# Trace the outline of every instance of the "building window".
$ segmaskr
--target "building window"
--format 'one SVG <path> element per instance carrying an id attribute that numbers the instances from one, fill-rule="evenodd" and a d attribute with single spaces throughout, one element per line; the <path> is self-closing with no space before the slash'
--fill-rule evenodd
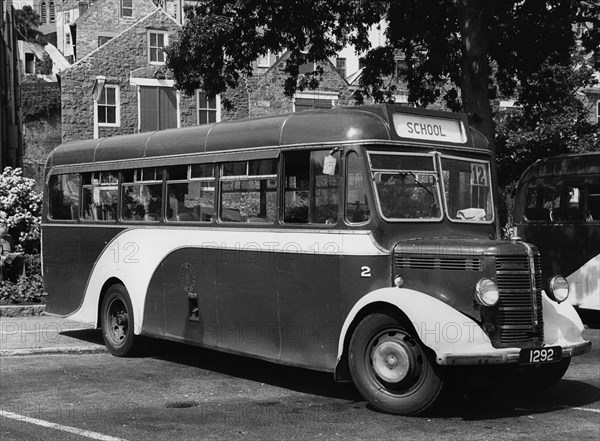
<path id="1" fill-rule="evenodd" d="M 346 76 L 346 58 L 337 58 L 336 61 L 336 69 L 341 76 L 345 78 Z"/>
<path id="2" fill-rule="evenodd" d="M 35 74 L 35 55 L 32 53 L 25 53 L 25 73 L 28 74 Z"/>
<path id="3" fill-rule="evenodd" d="M 149 62 L 152 64 L 161 64 L 161 65 L 165 63 L 165 56 L 164 49 L 168 43 L 168 37 L 166 32 L 156 31 L 148 31 L 148 46 Z"/>
<path id="4" fill-rule="evenodd" d="M 103 36 L 99 35 L 98 38 L 98 47 L 99 47 L 105 44 L 113 38 L 112 36 Z"/>
<path id="5" fill-rule="evenodd" d="M 109 85 L 105 84 L 102 90 L 100 97 L 96 103 L 97 113 L 97 120 L 98 126 L 112 127 L 116 127 L 120 125 L 119 104 L 119 87 L 116 85 Z"/>
<path id="6" fill-rule="evenodd" d="M 121 0 L 121 16 L 124 17 L 132 17 L 133 15 L 133 0 Z"/>
<path id="7" fill-rule="evenodd" d="M 45 2 L 42 2 L 40 5 L 40 17 L 41 23 L 47 23 L 47 7 Z"/>
<path id="8" fill-rule="evenodd" d="M 49 9 L 50 23 L 54 23 L 55 21 L 55 6 L 53 2 L 50 2 L 49 5 Z"/>
<path id="9" fill-rule="evenodd" d="M 199 125 L 217 122 L 220 121 L 220 97 L 216 96 L 210 99 L 207 94 L 203 91 L 197 91 L 198 115 L 198 123 Z"/>
<path id="10" fill-rule="evenodd" d="M 294 105 L 294 111 L 297 112 L 310 109 L 330 109 L 336 106 L 338 99 L 338 95 L 334 93 L 321 93 L 317 94 L 303 93 L 297 93 L 294 97 L 293 101 Z"/>
<path id="11" fill-rule="evenodd" d="M 145 132 L 178 127 L 178 112 L 177 91 L 172 87 L 139 86 L 140 131 Z"/>

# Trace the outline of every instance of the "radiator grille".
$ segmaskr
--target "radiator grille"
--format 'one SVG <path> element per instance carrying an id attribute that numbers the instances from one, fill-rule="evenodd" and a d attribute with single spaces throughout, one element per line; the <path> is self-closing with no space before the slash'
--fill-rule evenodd
<path id="1" fill-rule="evenodd" d="M 481 267 L 481 259 L 474 257 L 452 256 L 431 256 L 411 255 L 401 254 L 396 257 L 396 264 L 397 268 L 424 269 L 432 270 L 434 269 L 467 271 L 465 270 L 480 271 Z"/>
<path id="2" fill-rule="evenodd" d="M 543 323 L 541 289 L 541 270 L 539 253 L 532 259 L 525 255 L 505 256 L 496 256 L 496 265 L 497 283 L 500 294 L 498 307 L 499 315 L 498 320 L 500 331 L 500 342 L 504 345 L 512 345 L 533 342 L 543 339 Z"/>

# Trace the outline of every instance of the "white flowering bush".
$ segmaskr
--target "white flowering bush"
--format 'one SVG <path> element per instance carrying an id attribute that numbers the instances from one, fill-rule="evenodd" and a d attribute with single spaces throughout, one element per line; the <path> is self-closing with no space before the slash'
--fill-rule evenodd
<path id="1" fill-rule="evenodd" d="M 0 229 L 3 233 L 7 232 L 29 253 L 39 252 L 42 196 L 34 190 L 35 180 L 24 177 L 20 168 L 6 167 L 0 176 Z"/>

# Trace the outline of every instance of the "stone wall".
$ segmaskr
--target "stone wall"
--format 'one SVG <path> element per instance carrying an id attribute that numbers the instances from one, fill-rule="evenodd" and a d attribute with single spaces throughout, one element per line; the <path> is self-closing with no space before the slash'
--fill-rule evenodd
<path id="1" fill-rule="evenodd" d="M 121 17 L 121 1 L 119 0 L 99 0 L 77 19 L 77 25 L 76 56 L 78 60 L 86 56 L 94 50 L 98 48 L 98 36 L 110 36 L 119 34 L 149 14 L 157 8 L 151 0 L 133 0 L 133 13 L 132 17 Z"/>
<path id="2" fill-rule="evenodd" d="M 225 97 L 231 100 L 234 105 L 234 110 L 223 112 L 223 119 L 236 119 L 244 117 L 257 117 L 284 113 L 293 111 L 293 100 L 284 94 L 284 84 L 288 74 L 284 71 L 286 59 L 285 55 L 263 74 L 259 74 L 245 79 L 237 89 L 226 93 Z M 335 93 L 338 97 L 337 105 L 347 105 L 353 103 L 352 93 L 348 84 L 337 72 L 334 66 L 328 61 L 319 64 L 323 67 L 324 72 L 318 89 L 303 91 L 312 94 L 325 93 Z"/>

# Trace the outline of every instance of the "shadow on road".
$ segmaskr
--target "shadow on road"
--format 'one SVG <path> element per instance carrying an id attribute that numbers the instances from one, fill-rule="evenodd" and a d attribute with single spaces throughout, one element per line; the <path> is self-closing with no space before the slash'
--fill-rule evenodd
<path id="1" fill-rule="evenodd" d="M 427 417 L 444 418 L 460 418 L 464 420 L 485 420 L 516 417 L 527 415 L 543 414 L 565 409 L 586 406 L 600 401 L 600 389 L 590 384 L 580 381 L 564 379 L 545 391 L 533 393 L 524 391 L 512 390 L 493 384 L 482 374 L 471 374 L 467 377 L 463 372 L 450 378 L 438 402 L 427 412 Z"/>
<path id="2" fill-rule="evenodd" d="M 450 371 L 445 388 L 435 405 L 420 416 L 428 418 L 460 418 L 468 421 L 485 420 L 541 414 L 577 407 L 583 407 L 600 401 L 600 389 L 586 382 L 564 379 L 551 388 L 543 392 L 531 393 L 511 391 L 494 384 L 480 371 L 468 370 L 461 371 Z M 331 373 L 318 372 L 301 368 L 280 365 L 265 361 L 177 343 L 149 338 L 142 338 L 142 350 L 138 353 L 137 358 L 153 358 L 274 386 L 326 398 L 342 399 L 348 402 L 346 406 L 365 406 L 370 408 L 351 383 L 336 383 Z M 97 330 L 66 331 L 62 334 L 93 343 L 103 344 L 101 332 Z"/>

